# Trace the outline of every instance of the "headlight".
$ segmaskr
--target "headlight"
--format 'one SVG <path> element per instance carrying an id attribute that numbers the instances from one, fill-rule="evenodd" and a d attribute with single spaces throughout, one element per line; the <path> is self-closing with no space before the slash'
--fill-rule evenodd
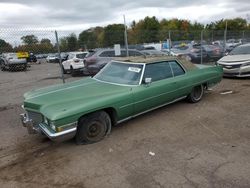
<path id="1" fill-rule="evenodd" d="M 56 127 L 53 122 L 50 122 L 50 127 L 55 131 L 56 131 Z"/>
<path id="2" fill-rule="evenodd" d="M 248 66 L 250 66 L 250 62 L 246 63 L 245 63 L 241 65 L 241 67 Z"/>
<path id="3" fill-rule="evenodd" d="M 50 121 L 48 118 L 44 117 L 44 123 L 49 126 L 50 126 L 52 130 L 56 131 L 56 127 L 53 121 Z"/>

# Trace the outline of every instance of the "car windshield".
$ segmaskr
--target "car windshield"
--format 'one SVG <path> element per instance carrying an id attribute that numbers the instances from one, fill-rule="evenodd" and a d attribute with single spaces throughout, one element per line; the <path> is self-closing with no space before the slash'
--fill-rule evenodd
<path id="1" fill-rule="evenodd" d="M 137 85 L 140 83 L 140 79 L 142 74 L 143 66 L 143 64 L 128 63 L 124 63 L 113 61 L 109 63 L 94 77 L 94 78 L 101 81 L 117 84 L 128 85 Z"/>
<path id="2" fill-rule="evenodd" d="M 76 54 L 76 58 L 83 59 L 86 57 L 87 53 L 79 53 L 81 54 Z"/>
<path id="3" fill-rule="evenodd" d="M 7 58 L 12 59 L 18 59 L 17 54 L 15 53 L 9 53 L 8 55 L 7 53 Z"/>
<path id="4" fill-rule="evenodd" d="M 231 55 L 239 55 L 246 54 L 250 54 L 250 46 L 239 46 L 235 48 L 228 54 Z"/>

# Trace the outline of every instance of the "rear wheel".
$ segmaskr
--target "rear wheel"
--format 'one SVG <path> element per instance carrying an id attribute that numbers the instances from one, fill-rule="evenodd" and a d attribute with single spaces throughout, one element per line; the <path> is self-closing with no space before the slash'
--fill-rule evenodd
<path id="1" fill-rule="evenodd" d="M 63 74 L 66 74 L 68 72 L 64 69 L 63 65 L 62 68 Z"/>
<path id="2" fill-rule="evenodd" d="M 71 65 L 70 70 L 70 72 L 72 77 L 76 76 L 76 72 Z"/>
<path id="3" fill-rule="evenodd" d="M 198 85 L 200 86 L 195 86 L 192 90 L 190 94 L 189 94 L 187 98 L 189 102 L 194 103 L 199 102 L 201 100 L 204 93 L 204 86 L 202 85 Z"/>
<path id="4" fill-rule="evenodd" d="M 98 111 L 100 112 L 95 112 L 91 114 L 84 116 L 79 120 L 78 127 L 76 135 L 76 144 L 89 144 L 97 142 L 103 139 L 104 137 L 109 131 L 111 127 L 111 120 L 109 116 L 106 112 L 102 111 Z"/>

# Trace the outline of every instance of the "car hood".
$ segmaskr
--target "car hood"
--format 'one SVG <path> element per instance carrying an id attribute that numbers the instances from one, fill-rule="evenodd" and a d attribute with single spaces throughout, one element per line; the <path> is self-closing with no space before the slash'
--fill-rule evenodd
<path id="1" fill-rule="evenodd" d="M 245 54 L 241 55 L 228 55 L 221 58 L 218 62 L 219 63 L 243 63 L 247 61 L 249 62 L 250 60 L 250 54 Z"/>
<path id="2" fill-rule="evenodd" d="M 85 111 L 89 110 L 89 107 L 94 108 L 101 104 L 105 101 L 108 102 L 115 95 L 123 95 L 131 88 L 127 86 L 122 86 L 106 83 L 101 82 L 91 78 L 86 78 L 74 82 L 52 86 L 40 89 L 33 90 L 24 94 L 24 108 L 28 110 L 32 110 L 40 112 L 47 117 L 52 120 L 59 119 L 67 114 L 75 114 L 81 111 Z"/>

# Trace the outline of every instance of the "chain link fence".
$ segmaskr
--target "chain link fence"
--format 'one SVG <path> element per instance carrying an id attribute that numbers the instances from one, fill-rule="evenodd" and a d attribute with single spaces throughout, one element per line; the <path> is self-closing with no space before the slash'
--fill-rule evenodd
<path id="1" fill-rule="evenodd" d="M 61 77 L 71 81 L 71 75 L 61 73 L 65 72 L 59 64 L 67 59 L 69 52 L 96 50 L 102 48 L 113 48 L 115 44 L 120 44 L 121 48 L 126 48 L 125 43 L 125 31 L 123 26 L 119 26 L 114 32 L 112 29 L 106 30 L 102 28 L 95 28 L 80 32 L 81 31 L 57 31 L 49 30 L 7 29 L 0 29 L 0 56 L 1 78 L 6 73 L 14 73 L 10 75 L 15 75 L 16 72 L 24 72 L 28 80 L 37 80 L 38 84 L 43 79 L 52 80 L 54 79 L 53 83 L 62 83 Z M 132 29 L 128 29 L 127 33 L 128 49 L 146 50 L 148 49 L 162 51 L 170 55 L 179 55 L 174 50 L 179 48 L 179 50 L 187 48 L 190 45 L 200 45 L 200 47 L 196 46 L 200 54 L 196 63 L 205 63 L 207 54 L 204 54 L 205 48 L 201 47 L 204 45 L 212 45 L 216 46 L 222 50 L 223 55 L 231 50 L 238 45 L 250 42 L 250 31 L 201 30 L 196 31 L 172 30 L 153 30 L 133 31 Z"/>

